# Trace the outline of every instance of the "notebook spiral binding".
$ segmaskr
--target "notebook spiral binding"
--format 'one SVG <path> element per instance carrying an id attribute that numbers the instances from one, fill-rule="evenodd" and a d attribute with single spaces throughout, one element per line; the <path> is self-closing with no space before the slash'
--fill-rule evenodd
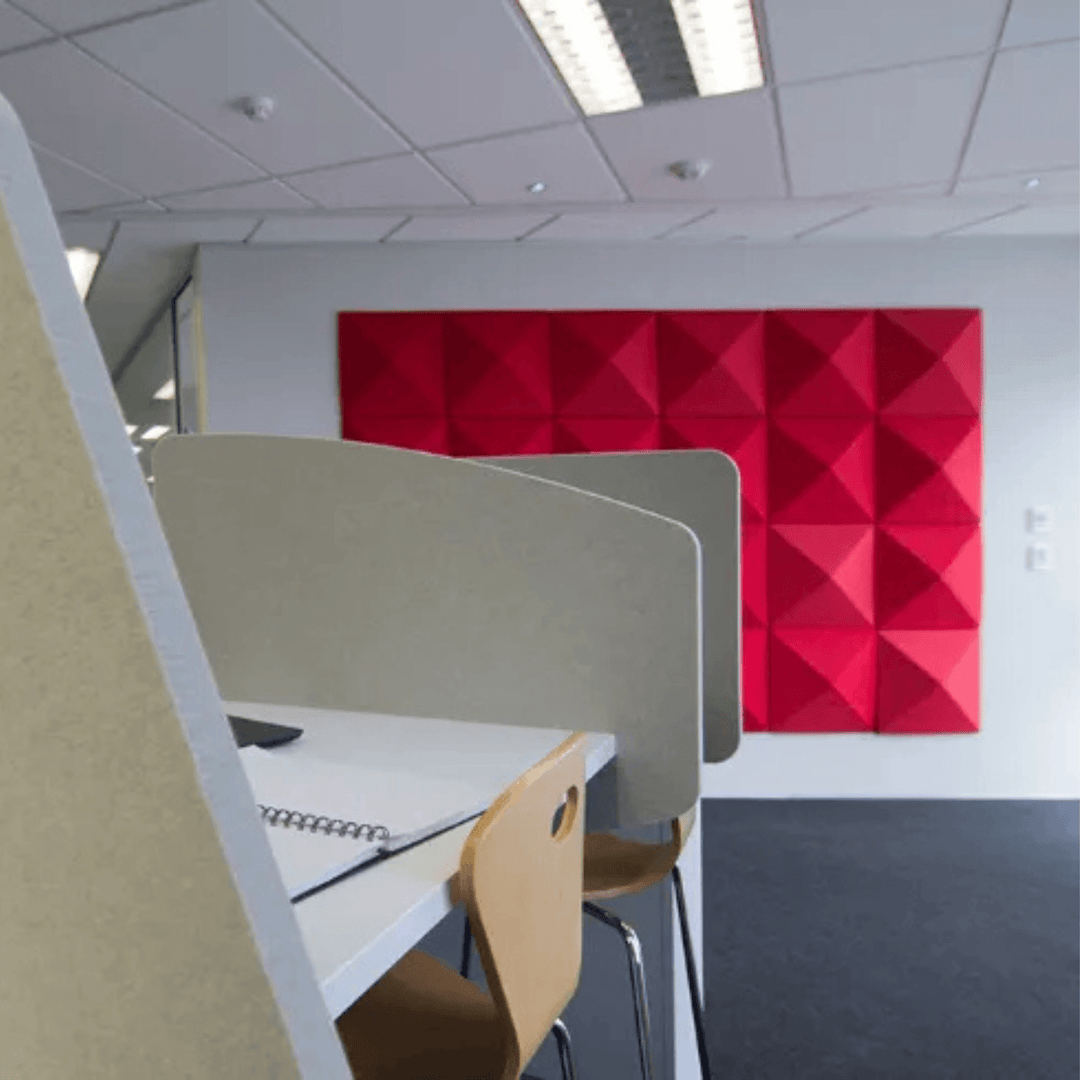
<path id="1" fill-rule="evenodd" d="M 326 816 L 307 813 L 257 804 L 262 818 L 270 824 L 333 835 L 371 841 L 389 839 L 390 835 L 389 829 L 384 826 L 333 819 Z"/>

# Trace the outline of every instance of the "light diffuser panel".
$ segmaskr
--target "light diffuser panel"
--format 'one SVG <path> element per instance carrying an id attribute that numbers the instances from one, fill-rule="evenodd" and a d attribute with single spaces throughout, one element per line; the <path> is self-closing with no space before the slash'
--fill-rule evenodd
<path id="1" fill-rule="evenodd" d="M 760 87 L 764 82 L 753 16 L 749 0 L 671 0 L 672 5 L 699 92 L 702 97 L 737 92 Z"/>
<path id="2" fill-rule="evenodd" d="M 520 4 L 575 98 L 588 116 L 637 108 L 642 105 L 642 99 L 603 10 L 598 0 L 520 0 Z"/>

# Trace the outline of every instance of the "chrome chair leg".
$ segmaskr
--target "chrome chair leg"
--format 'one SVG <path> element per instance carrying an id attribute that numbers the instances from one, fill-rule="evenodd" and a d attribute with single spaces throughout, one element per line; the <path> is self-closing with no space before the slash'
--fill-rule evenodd
<path id="1" fill-rule="evenodd" d="M 650 1040 L 650 1030 L 642 953 L 639 940 L 633 928 L 614 914 L 586 900 L 582 905 L 585 912 L 619 931 L 622 936 L 627 950 L 635 1011 L 635 1019 L 638 1041 L 639 1056 L 644 1080 L 653 1080 L 654 1076 Z"/>
<path id="2" fill-rule="evenodd" d="M 464 920 L 464 934 L 462 956 L 460 968 L 460 973 L 462 977 L 468 979 L 469 975 L 471 948 L 471 927 L 467 913 Z"/>
<path id="3" fill-rule="evenodd" d="M 711 1080 L 712 1076 L 708 1056 L 703 1012 L 682 883 L 679 868 L 674 865 L 672 872 L 686 969 L 700 1066 L 703 1080 Z"/>
<path id="4" fill-rule="evenodd" d="M 569 1032 L 561 1019 L 556 1019 L 552 1028 L 552 1032 L 556 1039 L 561 1071 L 563 1080 L 576 1080 L 576 1073 L 572 1056 L 572 1050 Z"/>

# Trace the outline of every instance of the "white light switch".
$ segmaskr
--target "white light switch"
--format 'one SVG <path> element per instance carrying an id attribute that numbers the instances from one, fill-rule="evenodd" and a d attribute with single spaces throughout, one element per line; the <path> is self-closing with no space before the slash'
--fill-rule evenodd
<path id="1" fill-rule="evenodd" d="M 1048 570 L 1052 568 L 1051 549 L 1050 545 L 1046 543 L 1036 543 L 1028 546 L 1027 551 L 1027 569 L 1032 570 Z"/>
<path id="2" fill-rule="evenodd" d="M 1026 525 L 1028 533 L 1047 534 L 1052 531 L 1052 507 L 1043 505 L 1029 508 L 1026 512 Z"/>

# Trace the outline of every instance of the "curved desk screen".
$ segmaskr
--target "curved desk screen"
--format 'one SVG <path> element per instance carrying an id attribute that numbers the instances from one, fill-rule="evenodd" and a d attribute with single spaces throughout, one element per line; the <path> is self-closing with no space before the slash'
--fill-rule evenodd
<path id="1" fill-rule="evenodd" d="M 701 545 L 704 730 L 704 760 L 709 763 L 726 761 L 738 749 L 741 727 L 741 636 L 739 478 L 735 463 L 726 455 L 713 449 L 485 458 L 477 460 L 509 470 L 553 480 L 630 504 L 681 522 L 693 530 Z"/>
<path id="2" fill-rule="evenodd" d="M 5 824 L 0 849 L 0 1077 L 106 1076 L 118 1080 L 228 1076 L 346 1080 L 347 1063 L 320 994 L 226 725 L 213 679 L 121 416 L 105 364 L 73 284 L 59 233 L 25 135 L 9 105 L 0 97 L 0 330 L 3 340 L 0 386 L 0 648 L 5 668 L 0 683 L 0 818 Z"/>
<path id="3" fill-rule="evenodd" d="M 488 466 L 395 448 L 332 440 L 238 435 L 202 435 L 165 439 L 154 454 L 156 505 L 225 700 L 245 700 L 401 715 L 610 732 L 618 736 L 616 824 L 627 825 L 672 818 L 699 797 L 701 738 L 698 543 L 685 525 L 592 494 Z"/>

